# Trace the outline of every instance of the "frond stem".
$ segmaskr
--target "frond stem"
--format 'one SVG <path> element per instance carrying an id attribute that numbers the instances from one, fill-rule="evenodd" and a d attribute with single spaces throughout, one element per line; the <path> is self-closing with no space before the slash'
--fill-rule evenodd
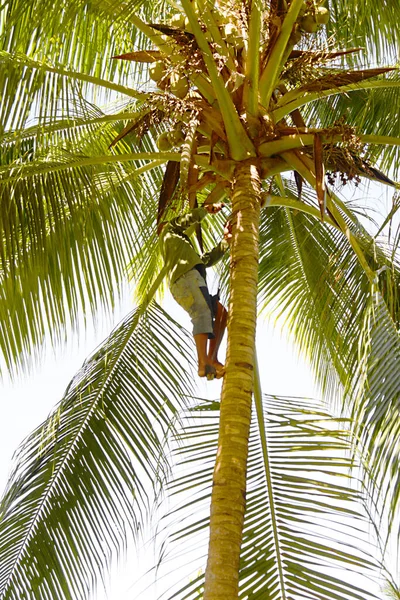
<path id="1" fill-rule="evenodd" d="M 280 546 L 279 534 L 277 524 L 277 517 L 275 509 L 275 502 L 270 464 L 267 436 L 265 429 L 265 422 L 263 408 L 261 383 L 257 355 L 255 350 L 254 363 L 254 398 L 256 410 L 258 426 L 264 462 L 264 467 L 271 517 L 270 521 L 272 526 L 275 548 L 276 559 L 279 578 L 280 590 L 280 599 L 287 600 L 285 589 L 284 574 L 282 559 L 282 553 Z"/>
<path id="2" fill-rule="evenodd" d="M 242 124 L 231 96 L 222 77 L 219 73 L 206 38 L 198 23 L 198 19 L 190 0 L 182 0 L 182 5 L 188 18 L 198 45 L 201 51 L 218 101 L 219 107 L 224 123 L 231 155 L 236 160 L 242 160 L 252 157 L 256 155 L 255 149 Z"/>
<path id="3" fill-rule="evenodd" d="M 267 109 L 273 92 L 276 86 L 276 82 L 281 69 L 281 65 L 290 36 L 300 11 L 304 4 L 304 0 L 293 0 L 291 3 L 284 20 L 279 34 L 269 58 L 266 66 L 260 78 L 260 94 L 261 102 Z"/>
<path id="4" fill-rule="evenodd" d="M 303 92 L 295 90 L 286 95 L 277 103 L 277 108 L 271 112 L 273 118 L 276 123 L 296 109 L 308 103 L 334 95 L 342 94 L 353 91 L 379 89 L 384 88 L 395 88 L 400 87 L 400 81 L 385 80 L 371 81 L 367 80 L 356 84 L 352 84 L 315 92 Z M 290 95 L 293 100 L 286 97 Z"/>
<path id="5" fill-rule="evenodd" d="M 64 163 L 53 163 L 49 165 L 45 163 L 37 164 L 25 164 L 21 166 L 16 165 L 0 168 L 0 174 L 6 172 L 17 173 L 7 178 L 2 178 L 2 182 L 18 181 L 27 177 L 66 170 L 73 168 L 92 166 L 113 163 L 122 163 L 137 160 L 153 160 L 150 164 L 137 168 L 138 174 L 165 162 L 172 161 L 180 162 L 181 156 L 179 153 L 165 152 L 167 153 L 155 152 L 143 153 L 133 153 L 117 155 L 106 155 L 91 157 Z"/>

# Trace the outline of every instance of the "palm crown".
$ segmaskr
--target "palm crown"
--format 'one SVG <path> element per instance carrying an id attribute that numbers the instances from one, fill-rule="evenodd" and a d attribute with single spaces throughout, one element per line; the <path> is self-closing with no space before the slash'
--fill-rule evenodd
<path id="1" fill-rule="evenodd" d="M 163 277 L 156 238 L 156 222 L 197 203 L 226 199 L 232 210 L 233 237 L 230 272 L 222 270 L 223 289 L 229 294 L 229 334 L 218 443 L 211 405 L 190 413 L 204 417 L 194 437 L 184 425 L 180 433 L 193 466 L 218 453 L 213 483 L 207 579 L 186 586 L 173 597 L 237 598 L 239 585 L 241 597 L 315 597 L 366 597 L 369 593 L 322 572 L 320 566 L 349 563 L 349 549 L 317 542 L 307 506 L 308 494 L 319 495 L 313 514 L 346 517 L 348 503 L 367 496 L 381 518 L 396 522 L 398 491 L 397 421 L 399 337 L 397 239 L 382 246 L 335 190 L 335 184 L 365 177 L 395 187 L 399 138 L 397 111 L 399 84 L 396 69 L 378 66 L 383 55 L 390 56 L 398 35 L 398 12 L 393 6 L 376 6 L 372 3 L 292 1 L 210 3 L 205 0 L 157 5 L 101 0 L 91 3 L 75 0 L 56 10 L 44 0 L 34 0 L 28 7 L 21 1 L 3 3 L 1 18 L 1 208 L 1 264 L 0 339 L 5 369 L 23 365 L 48 334 L 56 341 L 82 310 L 87 314 L 115 302 L 128 265 L 135 278 L 140 305 L 93 354 L 70 385 L 56 413 L 25 442 L 2 503 L 0 597 L 86 598 L 91 581 L 108 558 L 98 548 L 121 544 L 123 523 L 139 526 L 151 491 L 169 472 L 164 443 L 192 391 L 190 373 L 177 368 L 174 357 L 188 355 L 186 334 L 151 300 Z M 318 409 L 305 403 L 299 408 L 287 399 L 276 400 L 277 408 L 262 400 L 254 352 L 257 307 L 270 307 L 283 318 L 301 349 L 307 353 L 328 398 L 343 394 L 347 427 L 310 425 Z M 352 451 L 361 455 L 363 486 L 359 493 L 325 480 L 322 473 L 336 474 L 327 451 Z M 181 491 L 194 484 L 211 496 L 211 470 L 201 466 L 198 474 L 176 480 Z M 379 571 L 377 560 L 352 554 L 354 569 Z M 309 476 L 302 467 L 314 449 L 321 452 Z M 185 533 L 205 530 L 207 520 L 187 523 Z M 378 230 L 380 234 L 396 215 L 397 200 Z M 215 236 L 221 220 L 205 229 L 205 243 Z M 295 498 L 300 488 L 308 490 L 304 500 Z M 211 440 L 198 455 L 203 435 Z M 283 464 L 288 455 L 296 457 L 290 468 Z M 252 393 L 257 411 L 251 424 Z M 108 101 L 114 104 L 105 110 L 97 106 Z M 350 464 L 335 455 L 342 468 Z M 256 527 L 260 505 L 264 516 Z M 158 85 L 145 85 L 149 76 Z"/>

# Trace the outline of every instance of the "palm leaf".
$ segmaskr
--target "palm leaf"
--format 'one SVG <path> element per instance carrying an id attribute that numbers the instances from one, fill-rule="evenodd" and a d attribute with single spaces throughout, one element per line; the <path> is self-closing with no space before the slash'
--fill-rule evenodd
<path id="1" fill-rule="evenodd" d="M 339 47 L 360 46 L 366 49 L 365 54 L 372 48 L 377 64 L 388 61 L 393 62 L 397 60 L 394 45 L 399 36 L 398 7 L 394 4 L 385 3 L 385 6 L 378 5 L 371 0 L 366 0 L 361 7 L 356 0 L 330 0 L 329 5 L 331 13 L 331 19 L 327 28 L 327 36 L 334 35 Z M 379 27 L 375 26 L 379 22 Z"/>
<path id="2" fill-rule="evenodd" d="M 356 598 L 360 600 L 377 597 L 370 588 L 369 576 L 379 582 L 379 564 L 373 556 L 372 548 L 362 542 L 368 523 L 363 494 L 351 487 L 348 472 L 353 463 L 347 457 L 351 447 L 345 421 L 335 420 L 318 404 L 307 399 L 264 396 L 264 419 L 260 422 L 253 416 L 248 460 L 249 472 L 246 513 L 240 572 L 240 598 L 306 598 L 311 600 Z M 162 597 L 178 599 L 198 599 L 202 597 L 203 575 L 198 571 L 204 559 L 208 524 L 208 508 L 214 459 L 217 448 L 218 402 L 209 404 L 203 403 L 190 413 L 179 438 L 177 453 L 179 460 L 175 478 L 170 483 L 171 509 L 165 518 L 162 531 L 174 528 L 175 532 L 166 538 L 161 550 L 160 578 L 164 567 L 167 572 L 176 561 L 181 565 L 189 560 L 187 583 L 182 586 L 175 582 Z M 263 453 L 261 438 L 266 437 L 267 458 Z M 361 576 L 354 584 L 356 573 Z M 166 577 L 164 586 L 171 582 Z"/>
<path id="3" fill-rule="evenodd" d="M 2 558 L 0 570 L 0 595 L 4 600 L 25 597 L 43 600 L 87 598 L 99 573 L 108 564 L 113 553 L 121 548 L 129 531 L 135 534 L 141 529 L 154 494 L 165 476 L 168 463 L 164 451 L 164 438 L 171 428 L 171 420 L 184 402 L 184 398 L 191 388 L 190 380 L 176 359 L 176 352 L 188 356 L 188 336 L 160 309 L 154 306 L 146 313 L 139 309 L 127 317 L 87 361 L 68 387 L 62 400 L 48 420 L 29 436 L 18 451 L 15 468 L 0 506 L 0 553 Z"/>
<path id="4" fill-rule="evenodd" d="M 374 285 L 368 280 L 343 235 L 319 224 L 309 217 L 283 209 L 277 212 L 269 208 L 269 217 L 264 221 L 261 231 L 263 239 L 260 267 L 260 289 L 265 308 L 285 321 L 294 339 L 310 359 L 317 376 L 330 398 L 337 404 L 337 393 L 347 392 L 347 407 L 354 420 L 355 437 L 368 455 L 367 463 L 381 493 L 381 515 L 392 522 L 399 502 L 398 457 L 397 453 L 399 380 L 398 374 L 399 346 L 398 324 L 399 320 L 399 268 L 396 260 L 389 266 L 391 261 L 358 224 L 347 221 L 357 234 L 369 265 L 378 274 Z"/>
<path id="5" fill-rule="evenodd" d="M 151 139 L 143 141 L 142 148 L 151 152 L 132 153 L 125 142 L 113 155 L 107 154 L 107 147 L 115 135 L 114 123 L 96 124 L 96 137 L 91 136 L 94 130 L 79 126 L 74 130 L 68 130 L 67 139 L 60 138 L 51 130 L 48 138 L 37 129 L 37 136 L 6 147 L 0 169 L 0 260 L 2 268 L 0 294 L 0 344 L 9 369 L 14 361 L 22 365 L 35 347 L 42 344 L 46 331 L 55 341 L 68 323 L 75 321 L 80 308 L 93 315 L 101 303 L 112 309 L 126 275 L 126 265 L 133 254 L 138 254 L 149 223 L 153 222 L 157 204 L 156 195 L 157 173 L 150 179 L 145 169 L 157 167 L 144 158 L 154 156 Z M 27 149 L 25 161 L 17 159 L 23 147 Z"/>

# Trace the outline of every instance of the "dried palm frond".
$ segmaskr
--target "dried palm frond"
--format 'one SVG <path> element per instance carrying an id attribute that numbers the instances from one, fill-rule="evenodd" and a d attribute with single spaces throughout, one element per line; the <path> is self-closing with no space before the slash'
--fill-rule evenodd
<path id="1" fill-rule="evenodd" d="M 122 139 L 129 134 L 135 134 L 140 139 L 147 133 L 152 126 L 155 126 L 162 122 L 165 117 L 165 113 L 158 108 L 149 108 L 143 112 L 140 113 L 137 118 L 127 124 L 116 138 L 111 143 L 109 147 L 110 149 L 114 146 Z"/>
<path id="2" fill-rule="evenodd" d="M 188 44 L 193 45 L 197 48 L 197 44 L 195 40 L 195 36 L 191 33 L 174 26 L 161 24 L 149 23 L 149 26 L 165 35 L 172 37 L 176 43 L 180 45 L 187 46 Z"/>
<path id="3" fill-rule="evenodd" d="M 136 62 L 143 62 L 150 63 L 155 62 L 160 60 L 164 57 L 161 52 L 157 50 L 145 50 L 141 51 L 137 51 L 126 53 L 119 55 L 113 56 L 110 58 L 115 59 L 128 60 Z"/>
<path id="4" fill-rule="evenodd" d="M 157 226 L 161 222 L 166 211 L 175 193 L 178 184 L 180 173 L 180 166 L 179 162 L 172 161 L 168 161 L 164 174 L 159 197 L 157 217 Z"/>
<path id="5" fill-rule="evenodd" d="M 329 73 L 301 87 L 299 91 L 303 92 L 307 91 L 321 91 L 340 87 L 351 84 L 357 83 L 366 79 L 376 77 L 397 69 L 393 68 L 375 68 L 373 69 L 369 69 L 354 71 L 342 71 Z"/>
<path id="6" fill-rule="evenodd" d="M 322 50 L 313 51 L 307 50 L 292 50 L 289 56 L 289 60 L 302 58 L 306 57 L 309 62 L 313 62 L 321 64 L 335 59 L 336 58 L 361 51 L 364 48 L 350 48 L 350 49 L 339 51 L 333 51 L 333 52 Z"/>

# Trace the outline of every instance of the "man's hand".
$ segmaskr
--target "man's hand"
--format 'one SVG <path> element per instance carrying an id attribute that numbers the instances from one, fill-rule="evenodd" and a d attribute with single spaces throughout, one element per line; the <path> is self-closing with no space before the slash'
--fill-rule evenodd
<path id="1" fill-rule="evenodd" d="M 230 244 L 232 240 L 232 222 L 229 220 L 225 223 L 224 227 L 223 236 L 225 241 L 226 241 Z"/>
<path id="2" fill-rule="evenodd" d="M 221 202 L 217 203 L 211 204 L 205 204 L 203 205 L 207 212 L 211 214 L 213 214 L 218 213 L 221 209 L 225 207 L 225 204 Z"/>

